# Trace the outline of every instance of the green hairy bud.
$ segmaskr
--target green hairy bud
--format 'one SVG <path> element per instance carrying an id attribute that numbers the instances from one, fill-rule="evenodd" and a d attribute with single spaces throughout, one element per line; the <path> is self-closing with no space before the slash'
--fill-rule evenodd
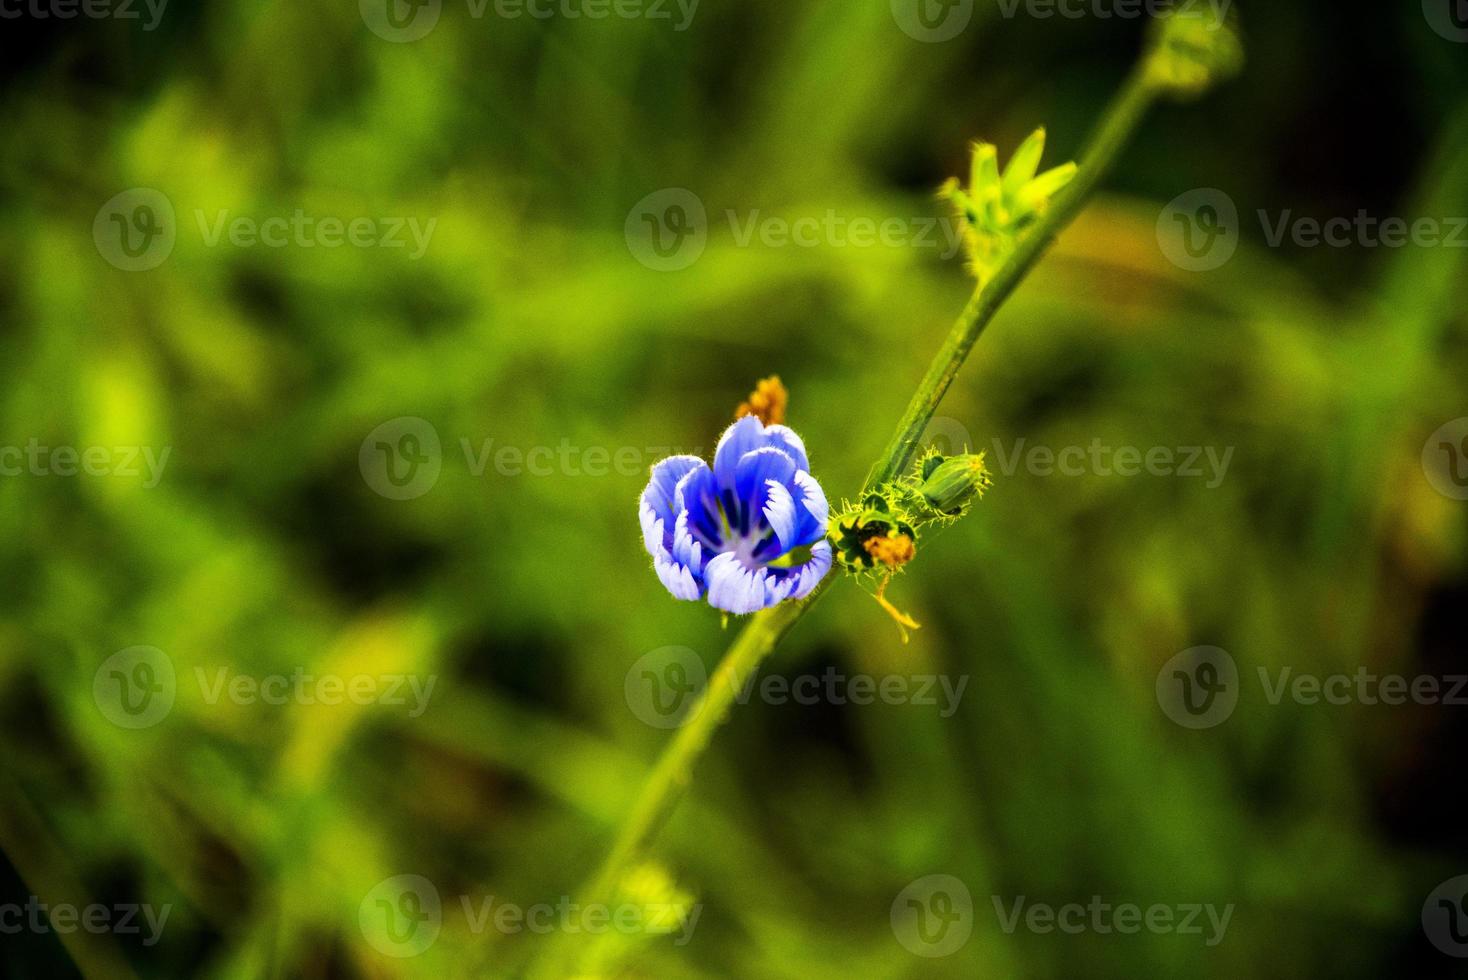
<path id="1" fill-rule="evenodd" d="M 928 506 L 944 517 L 959 517 L 966 511 L 971 502 L 991 485 L 983 454 L 965 454 L 950 457 L 934 454 L 927 457 L 921 463 L 918 491 Z"/>
<path id="2" fill-rule="evenodd" d="M 1043 214 L 1051 197 L 1071 181 L 1077 173 L 1076 163 L 1068 163 L 1037 173 L 1045 144 L 1045 130 L 1041 128 L 1032 133 L 1015 152 L 1001 173 L 996 146 L 985 143 L 974 143 L 969 185 L 966 189 L 956 177 L 948 180 L 939 191 L 939 197 L 950 202 L 964 226 L 964 240 L 970 269 L 982 283 L 1014 249 L 1020 238 Z"/>

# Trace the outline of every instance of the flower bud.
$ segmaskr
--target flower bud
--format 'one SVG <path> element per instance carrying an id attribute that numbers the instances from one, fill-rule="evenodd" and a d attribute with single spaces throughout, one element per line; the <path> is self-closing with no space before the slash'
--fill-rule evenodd
<path id="1" fill-rule="evenodd" d="M 837 561 L 851 572 L 860 573 L 882 568 L 897 570 L 914 558 L 917 533 L 904 514 L 894 511 L 891 500 L 881 494 L 870 494 L 860 505 L 848 507 L 833 519 L 830 536 Z"/>
<path id="2" fill-rule="evenodd" d="M 1178 98 L 1193 98 L 1202 94 L 1215 84 L 1233 77 L 1241 70 L 1244 60 L 1243 50 L 1232 18 L 1220 16 L 1210 9 L 1177 11 L 1156 21 L 1146 64 L 1147 78 L 1151 85 Z"/>
<path id="3" fill-rule="evenodd" d="M 983 453 L 946 457 L 935 454 L 923 460 L 918 490 L 925 502 L 941 515 L 954 516 L 962 514 L 972 500 L 990 486 L 991 481 L 986 468 Z"/>

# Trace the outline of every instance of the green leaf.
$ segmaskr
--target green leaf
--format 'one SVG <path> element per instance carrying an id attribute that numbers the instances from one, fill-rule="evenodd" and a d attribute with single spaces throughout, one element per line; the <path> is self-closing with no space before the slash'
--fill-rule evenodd
<path id="1" fill-rule="evenodd" d="M 1072 181 L 1078 172 L 1078 167 L 1073 161 L 1051 169 L 1033 179 L 1021 192 L 1020 206 L 1027 210 L 1032 210 L 1037 208 Z"/>
<path id="2" fill-rule="evenodd" d="M 970 193 L 985 222 L 992 227 L 998 220 L 998 211 L 1001 188 L 996 146 L 985 143 L 976 143 L 973 155 Z"/>
<path id="3" fill-rule="evenodd" d="M 1042 127 L 1034 131 L 1018 148 L 1005 169 L 1002 180 L 1002 194 L 1005 204 L 1013 209 L 1021 200 L 1020 194 L 1023 189 L 1034 177 L 1043 154 L 1047 131 Z"/>

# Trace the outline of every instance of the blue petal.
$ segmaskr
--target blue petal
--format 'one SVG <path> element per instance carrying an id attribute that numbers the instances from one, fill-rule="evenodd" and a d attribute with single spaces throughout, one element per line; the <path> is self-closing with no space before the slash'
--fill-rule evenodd
<path id="1" fill-rule="evenodd" d="M 780 425 L 763 426 L 755 416 L 744 416 L 724 431 L 718 443 L 713 468 L 721 489 L 733 486 L 737 464 L 747 453 L 764 448 L 774 448 L 785 452 L 794 462 L 796 469 L 808 471 L 810 467 L 805 447 L 799 436 L 786 426 Z"/>
<path id="2" fill-rule="evenodd" d="M 794 461 L 781 450 L 767 447 L 750 452 L 740 460 L 736 469 L 733 489 L 721 488 L 722 494 L 733 501 L 729 519 L 741 536 L 748 536 L 756 527 L 756 518 L 763 510 L 769 495 L 768 484 L 772 482 L 789 485 L 796 473 Z"/>
<path id="3" fill-rule="evenodd" d="M 766 521 L 774 531 L 779 543 L 781 552 L 788 552 L 794 545 L 797 518 L 795 501 L 789 490 L 781 483 L 772 479 L 767 482 L 767 498 L 762 512 Z"/>
<path id="4" fill-rule="evenodd" d="M 679 514 L 675 527 L 672 555 L 675 561 L 690 568 L 695 575 L 701 573 L 703 566 L 703 548 L 691 535 L 688 528 L 688 511 Z"/>
<path id="5" fill-rule="evenodd" d="M 687 512 L 680 513 L 676 523 L 671 551 L 660 543 L 649 549 L 653 556 L 655 569 L 664 586 L 677 598 L 687 600 L 698 600 L 703 592 L 703 549 L 690 535 L 687 528 Z M 657 519 L 656 524 L 660 530 L 663 521 Z M 643 514 L 649 513 L 649 508 L 643 507 Z"/>
<path id="6" fill-rule="evenodd" d="M 735 474 L 738 463 L 746 454 L 767 445 L 763 426 L 757 417 L 746 415 L 727 428 L 720 438 L 715 453 L 713 470 L 721 489 L 732 489 L 735 484 Z"/>
<path id="7" fill-rule="evenodd" d="M 665 521 L 657 516 L 654 507 L 645 502 L 639 506 L 639 517 L 642 529 L 645 549 L 649 555 L 656 557 L 662 551 L 666 550 L 665 535 Z"/>
<path id="8" fill-rule="evenodd" d="M 681 512 L 686 512 L 689 518 L 688 529 L 694 538 L 711 551 L 719 551 L 725 548 L 724 521 L 720 510 L 718 490 L 713 473 L 706 466 L 690 471 L 679 483 L 674 495 L 674 506 Z"/>
<path id="9" fill-rule="evenodd" d="M 798 582 L 791 592 L 789 597 L 793 599 L 801 599 L 809 594 L 831 569 L 832 563 L 832 551 L 829 542 L 823 540 L 817 542 L 812 546 L 811 557 L 807 563 L 799 568 Z"/>
<path id="10" fill-rule="evenodd" d="M 641 495 L 639 514 L 643 529 L 645 549 L 656 557 L 658 546 L 671 547 L 673 525 L 682 506 L 675 499 L 677 485 L 686 475 L 699 469 L 707 470 L 707 463 L 695 456 L 682 455 L 665 458 L 652 467 L 649 483 Z"/>
<path id="11" fill-rule="evenodd" d="M 795 463 L 798 470 L 809 471 L 810 465 L 804 444 L 800 437 L 792 430 L 786 426 L 777 424 L 766 427 L 764 433 L 768 445 L 781 449 L 791 456 Z"/>
<path id="12" fill-rule="evenodd" d="M 797 471 L 793 478 L 797 490 L 796 525 L 790 547 L 813 544 L 825 537 L 829 518 L 829 505 L 822 489 L 816 479 L 807 472 Z"/>
<path id="13" fill-rule="evenodd" d="M 674 597 L 683 600 L 698 600 L 702 593 L 702 584 L 689 568 L 679 563 L 667 555 L 655 557 L 655 568 L 660 580 Z"/>
<path id="14" fill-rule="evenodd" d="M 708 588 L 708 600 L 711 605 L 727 612 L 738 614 L 752 613 L 771 604 L 767 597 L 765 583 L 769 575 L 768 570 L 763 568 L 752 570 L 748 568 L 731 551 L 713 557 L 704 572 Z"/>
<path id="15" fill-rule="evenodd" d="M 771 604 L 786 599 L 801 599 L 808 595 L 830 570 L 832 563 L 832 552 L 829 542 L 822 540 L 811 546 L 811 557 L 802 565 L 791 568 L 771 568 L 766 587 L 772 599 Z"/>

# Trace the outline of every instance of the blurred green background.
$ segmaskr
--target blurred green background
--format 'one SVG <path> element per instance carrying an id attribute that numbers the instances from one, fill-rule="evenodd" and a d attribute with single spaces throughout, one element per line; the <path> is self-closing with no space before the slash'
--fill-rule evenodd
<path id="1" fill-rule="evenodd" d="M 857 490 L 972 284 L 944 247 L 739 242 L 750 218 L 944 219 L 933 192 L 981 137 L 1009 151 L 1037 124 L 1050 129 L 1049 164 L 1074 158 L 1143 43 L 1139 20 L 1035 16 L 981 0 L 951 40 L 913 38 L 887 1 L 703 0 L 691 17 L 509 17 L 446 0 L 421 39 L 384 38 L 435 8 L 330 2 L 173 4 L 157 18 L 7 18 L 0 133 L 0 447 L 106 447 L 105 475 L 26 465 L 0 478 L 0 903 L 169 907 L 161 934 L 25 928 L 0 934 L 0 961 L 11 976 L 516 976 L 556 937 L 475 924 L 484 900 L 526 908 L 577 894 L 670 732 L 642 721 L 628 671 L 650 651 L 685 646 L 711 668 L 733 633 L 708 606 L 673 602 L 649 568 L 634 512 L 650 464 L 673 447 L 706 455 L 757 377 L 781 375 L 816 474 L 834 501 Z M 941 410 L 941 434 L 989 452 L 996 485 L 968 520 L 925 542 L 889 595 L 924 624 L 907 646 L 875 601 L 840 582 L 776 653 L 765 674 L 946 675 L 968 685 L 951 717 L 922 704 L 746 703 L 722 727 L 652 859 L 700 908 L 692 935 L 572 937 L 593 975 L 631 977 L 1435 976 L 1453 972 L 1419 921 L 1429 891 L 1468 868 L 1460 795 L 1465 706 L 1269 703 L 1255 673 L 1444 675 L 1463 669 L 1465 503 L 1435 489 L 1423 445 L 1468 405 L 1465 251 L 1448 247 L 1272 247 L 1255 216 L 1468 216 L 1468 47 L 1435 30 L 1419 8 L 1365 4 L 1252 4 L 1242 9 L 1247 72 L 1200 102 L 1154 112 L 1096 199 L 984 336 Z M 995 904 L 1085 902 L 1233 905 L 1226 936 L 1004 931 Z M 1224 479 L 1001 471 L 995 448 L 1090 446 L 1232 448 Z M 1240 669 L 1239 706 L 1222 725 L 1190 731 L 1161 711 L 1154 683 L 1169 659 L 1199 644 L 1225 648 Z M 221 212 L 257 223 L 306 216 L 433 227 L 425 248 L 271 246 L 209 235 Z M 216 679 L 304 675 L 434 680 L 426 705 L 283 703 L 209 693 Z M 1164 204 L 1196 188 L 1219 188 L 1239 209 L 1238 252 L 1218 269 L 1186 272 L 1158 244 Z M 949 956 L 917 956 L 891 914 L 904 888 L 933 873 L 956 876 L 972 894 L 971 937 Z M 689 190 L 707 211 L 706 248 L 684 269 L 650 268 L 638 204 L 671 187 Z M 398 418 L 421 419 L 440 441 L 437 479 L 410 500 L 385 495 L 370 433 Z M 117 654 L 141 645 L 173 670 L 172 703 L 133 729 L 106 705 Z M 429 881 L 443 908 L 432 940 L 403 945 L 370 923 L 379 883 L 406 874 Z M 173 249 L 141 272 L 104 242 L 114 214 L 146 231 L 133 188 L 156 190 L 173 210 Z M 170 453 L 156 480 L 129 474 L 117 447 Z M 486 446 L 541 453 L 541 469 L 475 462 Z"/>

